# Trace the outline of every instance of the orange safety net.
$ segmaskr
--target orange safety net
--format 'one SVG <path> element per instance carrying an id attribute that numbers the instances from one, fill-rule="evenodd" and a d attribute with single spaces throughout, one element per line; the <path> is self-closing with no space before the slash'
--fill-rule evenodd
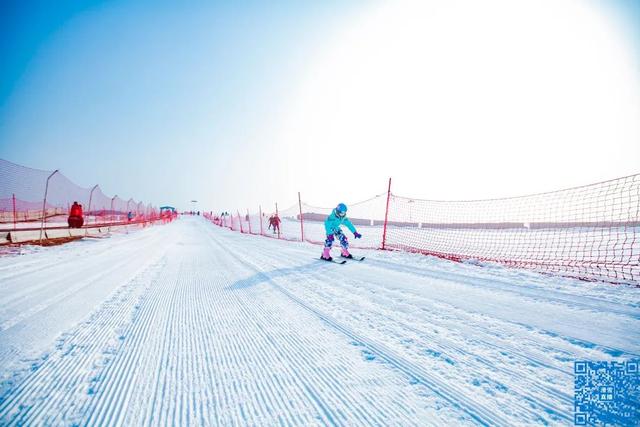
<path id="1" fill-rule="evenodd" d="M 446 201 L 426 200 L 400 196 L 390 191 L 361 202 L 349 204 L 348 216 L 364 237 L 355 241 L 347 232 L 352 247 L 397 250 L 427 254 L 458 261 L 490 262 L 583 279 L 638 284 L 640 277 L 640 173 L 595 184 L 551 192 L 519 197 L 486 200 Z M 236 231 L 293 241 L 304 241 L 321 245 L 326 237 L 323 222 L 333 208 L 314 206 L 302 201 L 276 213 L 280 219 L 279 227 L 273 227 L 270 219 L 277 211 L 232 211 L 207 216 L 216 224 Z"/>
<path id="2" fill-rule="evenodd" d="M 70 208 L 75 201 L 81 204 L 84 216 L 84 226 L 88 227 L 112 223 L 143 222 L 157 219 L 159 215 L 158 210 L 150 204 L 146 204 L 130 199 L 126 201 L 116 196 L 112 197 L 105 195 L 98 185 L 91 188 L 84 188 L 74 183 L 58 171 L 48 171 L 30 168 L 0 159 L 0 231 L 35 228 L 39 228 L 44 220 L 44 228 L 66 227 Z"/>

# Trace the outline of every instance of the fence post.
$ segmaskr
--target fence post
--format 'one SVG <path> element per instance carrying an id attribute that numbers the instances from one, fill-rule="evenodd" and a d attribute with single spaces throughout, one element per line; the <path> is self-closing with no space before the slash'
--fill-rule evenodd
<path id="1" fill-rule="evenodd" d="M 117 199 L 117 195 L 115 195 L 111 200 L 111 213 L 110 222 L 113 223 L 114 221 L 114 201 L 116 197 Z"/>
<path id="2" fill-rule="evenodd" d="M 303 216 L 301 204 L 301 199 L 300 192 L 298 192 L 299 206 L 300 220 L 301 238 L 301 242 L 304 242 L 304 235 L 303 220 Z"/>
<path id="3" fill-rule="evenodd" d="M 277 202 L 275 204 L 276 212 L 276 216 L 280 221 L 279 215 Z M 280 223 L 278 223 L 277 228 L 278 232 L 277 234 L 277 238 L 280 239 Z"/>
<path id="4" fill-rule="evenodd" d="M 252 234 L 252 232 L 250 220 L 250 215 L 248 207 L 247 210 L 247 218 L 248 222 L 249 234 Z"/>
<path id="5" fill-rule="evenodd" d="M 86 214 L 88 215 L 86 216 L 90 215 L 91 211 L 92 196 L 93 192 L 98 186 L 99 185 L 96 185 L 91 189 L 90 194 L 89 202 Z M 95 214 L 94 217 L 94 223 L 96 222 L 95 219 Z M 88 221 L 87 222 L 88 224 Z"/>
<path id="6" fill-rule="evenodd" d="M 391 176 L 389 179 L 388 186 L 387 199 L 386 203 L 385 216 L 383 230 L 382 246 L 381 250 L 385 250 L 386 238 L 387 227 L 388 219 L 389 204 L 390 200 Z"/>
<path id="7" fill-rule="evenodd" d="M 242 223 L 242 221 L 238 210 L 237 213 L 240 228 L 240 232 L 243 233 L 244 233 Z"/>
<path id="8" fill-rule="evenodd" d="M 260 234 L 263 235 L 264 235 L 263 227 L 263 223 L 261 207 L 259 204 L 259 214 L 260 230 Z"/>
<path id="9" fill-rule="evenodd" d="M 44 227 L 44 223 L 46 214 L 46 202 L 48 190 L 49 181 L 51 177 L 58 173 L 58 170 L 55 170 L 54 172 L 49 175 L 46 181 L 45 191 L 43 203 L 42 214 L 41 227 L 39 239 L 41 244 L 42 242 L 42 236 Z"/>
<path id="10" fill-rule="evenodd" d="M 13 216 L 14 230 L 18 229 L 17 228 L 16 208 L 16 201 L 15 194 L 14 192 L 12 196 L 13 212 Z"/>

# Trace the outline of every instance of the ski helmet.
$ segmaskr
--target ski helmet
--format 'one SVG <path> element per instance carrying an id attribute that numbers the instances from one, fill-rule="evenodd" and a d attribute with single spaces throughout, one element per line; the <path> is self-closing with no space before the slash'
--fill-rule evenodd
<path id="1" fill-rule="evenodd" d="M 343 203 L 339 203 L 335 209 L 337 215 L 341 217 L 344 217 L 346 214 L 347 210 L 347 206 Z"/>

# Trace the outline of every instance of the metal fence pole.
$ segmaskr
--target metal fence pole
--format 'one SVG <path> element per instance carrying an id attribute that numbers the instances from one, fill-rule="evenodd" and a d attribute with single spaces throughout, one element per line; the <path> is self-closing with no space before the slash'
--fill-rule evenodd
<path id="1" fill-rule="evenodd" d="M 301 199 L 300 192 L 298 192 L 299 207 L 300 219 L 301 238 L 301 242 L 304 242 L 304 235 L 303 220 L 303 216 L 301 203 Z"/>
<path id="2" fill-rule="evenodd" d="M 114 200 L 119 196 L 115 195 L 111 200 L 111 209 L 110 222 L 113 223 L 114 221 Z"/>
<path id="3" fill-rule="evenodd" d="M 46 181 L 45 191 L 44 196 L 42 212 L 42 216 L 40 234 L 39 238 L 40 242 L 41 244 L 42 242 L 42 238 L 46 213 L 46 202 L 48 190 L 49 181 L 51 177 L 53 177 L 57 172 L 58 174 L 58 170 L 55 170 L 54 172 L 49 175 Z"/>
<path id="4" fill-rule="evenodd" d="M 250 215 L 248 207 L 247 210 L 247 219 L 249 231 L 249 234 L 252 234 L 252 230 L 250 220 Z"/>
<path id="5" fill-rule="evenodd" d="M 14 192 L 12 196 L 13 212 L 13 219 L 14 229 L 15 231 L 17 227 L 16 208 L 16 201 L 15 194 Z"/>
<path id="6" fill-rule="evenodd" d="M 90 195 L 88 207 L 86 214 L 89 215 L 90 215 L 91 211 L 92 195 L 94 191 L 98 186 L 99 185 L 95 185 L 91 190 Z M 95 214 L 94 217 L 94 223 L 96 222 L 95 219 Z"/>
<path id="7" fill-rule="evenodd" d="M 390 203 L 391 176 L 389 179 L 388 186 L 387 199 L 386 203 L 385 216 L 383 230 L 382 246 L 381 249 L 383 250 L 385 249 L 386 241 L 387 225 L 388 221 L 389 201 Z"/>

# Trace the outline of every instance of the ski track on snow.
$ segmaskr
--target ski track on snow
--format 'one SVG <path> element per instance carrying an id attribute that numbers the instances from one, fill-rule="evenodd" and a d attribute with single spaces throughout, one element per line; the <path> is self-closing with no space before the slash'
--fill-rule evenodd
<path id="1" fill-rule="evenodd" d="M 0 415 L 0 425 L 494 425 L 531 424 L 571 425 L 573 421 L 573 361 L 637 357 L 638 301 L 624 288 L 547 277 L 505 268 L 483 268 L 410 255 L 368 252 L 367 261 L 339 266 L 309 259 L 320 247 L 243 235 L 220 229 L 199 218 L 185 218 L 171 224 L 99 241 L 71 244 L 18 257 L 0 259 Z M 578 321 L 602 326 L 589 335 Z M 63 334 L 57 333 L 46 322 L 61 322 Z M 41 325 L 44 330 L 36 341 L 30 337 Z M 544 315 L 557 316 L 552 323 Z"/>
<path id="2" fill-rule="evenodd" d="M 242 287 L 243 278 L 255 271 L 221 246 L 207 224 L 196 220 L 184 220 L 168 226 L 180 230 L 180 236 L 167 245 L 161 257 L 126 281 L 89 316 L 61 336 L 54 347 L 45 352 L 41 361 L 25 375 L 21 373 L 3 384 L 0 400 L 0 424 L 5 425 L 149 425 L 422 425 L 426 423 L 472 424 L 474 419 L 451 405 L 442 406 L 437 399 L 382 363 L 372 362 L 340 331 L 276 288 Z"/>
<path id="3" fill-rule="evenodd" d="M 107 298 L 120 283 L 125 282 L 133 275 L 145 268 L 160 255 L 163 235 L 156 229 L 150 228 L 127 236 L 121 235 L 111 243 L 105 239 L 71 243 L 67 246 L 53 247 L 49 253 L 45 251 L 23 256 L 0 259 L 0 265 L 6 268 L 0 275 L 0 337 L 3 344 L 0 348 L 0 361 L 8 368 L 39 353 L 42 345 L 51 343 L 57 335 L 71 327 L 94 309 L 93 305 Z M 40 264 L 36 267 L 27 260 L 32 254 Z M 25 272 L 21 272 L 19 266 L 26 264 Z M 9 268 L 14 261 L 18 267 Z M 5 377 L 0 371 L 0 379 Z"/>
<path id="4" fill-rule="evenodd" d="M 511 329 L 520 329 L 519 333 L 523 335 L 518 340 L 524 339 L 528 343 L 545 342 L 550 335 L 552 342 L 548 342 L 537 354 L 519 349 L 502 337 L 512 335 L 511 331 L 490 332 L 491 340 L 481 340 L 471 339 L 468 346 L 452 345 L 450 338 L 434 335 L 425 335 L 424 332 L 428 327 L 420 329 L 414 327 L 408 322 L 398 324 L 396 330 L 384 330 L 386 336 L 402 335 L 409 331 L 419 334 L 421 339 L 428 340 L 427 351 L 429 355 L 435 355 L 452 364 L 452 359 L 447 356 L 447 352 L 465 357 L 462 361 L 466 369 L 476 373 L 483 364 L 488 376 L 480 380 L 482 384 L 494 384 L 498 391 L 507 391 L 517 399 L 507 406 L 508 410 L 518 409 L 510 415 L 516 415 L 520 420 L 529 411 L 530 422 L 571 422 L 572 401 L 572 362 L 577 359 L 604 360 L 625 354 L 625 352 L 602 345 L 595 345 L 544 331 L 536 331 L 525 325 L 505 325 Z M 316 270 L 303 268 L 304 274 L 298 273 L 294 267 L 286 275 L 301 277 L 288 281 L 293 289 L 307 300 L 318 289 L 326 291 L 328 284 L 336 283 L 338 289 L 341 282 L 350 288 L 345 293 L 329 295 L 323 303 L 329 306 L 341 306 L 334 311 L 341 313 L 369 313 L 377 324 L 381 319 L 393 321 L 392 317 L 381 314 L 385 307 L 396 305 L 398 301 L 406 302 L 408 295 L 393 295 L 378 307 L 383 309 L 373 313 L 370 306 L 375 299 L 373 294 L 353 296 L 355 288 L 375 285 L 374 281 L 354 285 L 353 281 L 345 280 L 345 269 L 322 269 L 319 275 Z M 489 359 L 473 351 L 480 343 L 482 349 L 488 348 L 498 352 L 501 357 Z M 477 336 L 480 328 L 462 327 L 468 337 Z M 268 277 L 269 281 L 280 283 L 285 275 L 277 273 L 283 271 L 275 268 L 275 277 Z M 589 298 L 590 303 L 595 304 L 587 306 L 595 312 L 603 308 L 596 299 Z M 622 309 L 612 311 L 617 314 L 628 315 L 632 318 L 636 318 L 634 311 Z M 290 251 L 286 251 L 280 258 L 294 259 L 299 263 L 299 258 Z M 496 367 L 507 386 L 491 379 L 495 375 Z M 262 260 L 270 257 L 267 249 L 254 258 Z M 454 323 L 444 324 L 438 323 L 446 329 L 461 329 Z M 550 359 L 546 353 L 557 346 L 561 349 Z M 431 312 L 428 325 L 438 320 L 437 313 Z M 496 399 L 495 390 L 489 389 L 486 398 Z M 533 295 L 526 290 L 522 296 L 542 298 L 542 295 Z M 468 284 L 475 286 L 488 282 L 482 279 Z M 389 290 L 386 285 L 378 286 L 377 292 Z M 309 308 L 323 318 L 329 317 L 313 308 Z M 471 324 L 476 325 L 480 319 L 475 315 Z M 357 319 L 350 317 L 347 323 L 352 325 Z M 505 290 L 511 293 L 519 293 L 516 288 Z M 449 366 L 447 370 L 456 372 L 458 368 Z M 470 403 L 471 412 L 476 411 L 476 406 Z M 560 302 L 552 296 L 549 300 L 554 303 Z M 494 329 L 496 325 L 488 325 L 487 331 Z M 473 313 L 462 313 L 468 319 Z M 495 411 L 504 412 L 496 404 Z M 493 402 L 486 402 L 486 406 L 494 406 Z M 470 381 L 477 385 L 478 378 Z M 257 243 L 255 249 L 259 250 L 261 245 Z M 453 280 L 459 279 L 458 275 L 453 275 Z M 259 269 L 266 269 L 263 262 Z M 412 324 L 419 323 L 414 317 Z M 410 300 L 416 300 L 416 296 L 412 295 Z M 561 302 L 571 303 L 567 298 Z M 296 252 L 305 253 L 305 248 Z M 627 352 L 627 357 L 636 355 Z M 273 261 L 268 267 L 275 267 Z M 528 336 L 537 335 L 533 340 Z M 523 368 L 531 368 L 528 373 Z M 355 309 L 359 305 L 367 306 Z M 451 311 L 453 307 L 444 307 Z M 431 276 L 428 271 L 424 276 Z M 317 280 L 310 276 L 317 275 Z M 371 325 L 364 324 L 364 329 Z M 580 308 L 586 306 L 579 303 Z M 413 274 L 420 273 L 413 270 Z"/>

